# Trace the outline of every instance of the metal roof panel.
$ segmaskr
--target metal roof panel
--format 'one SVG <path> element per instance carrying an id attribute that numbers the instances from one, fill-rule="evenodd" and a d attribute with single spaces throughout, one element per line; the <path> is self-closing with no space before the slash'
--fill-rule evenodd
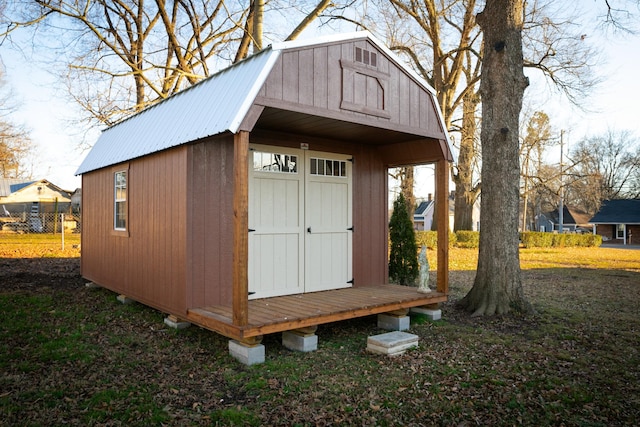
<path id="1" fill-rule="evenodd" d="M 103 131 L 93 147 L 78 169 L 76 174 L 81 174 L 177 146 L 182 144 L 229 131 L 235 132 L 246 114 L 279 54 L 276 50 L 266 49 L 258 54 L 227 68 L 189 88 L 182 91 Z"/>

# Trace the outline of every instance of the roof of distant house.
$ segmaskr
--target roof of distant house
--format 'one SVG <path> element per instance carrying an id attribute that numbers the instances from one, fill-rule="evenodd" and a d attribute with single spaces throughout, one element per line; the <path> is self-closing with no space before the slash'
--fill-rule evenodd
<path id="1" fill-rule="evenodd" d="M 604 201 L 599 211 L 591 218 L 590 222 L 596 224 L 640 224 L 640 199 L 620 199 L 618 200 L 610 200 Z"/>
<path id="2" fill-rule="evenodd" d="M 0 197 L 6 197 L 15 192 L 37 181 L 31 179 L 0 178 Z"/>
<path id="3" fill-rule="evenodd" d="M 565 206 L 563 208 L 563 224 L 586 225 L 590 223 L 590 216 L 586 213 L 578 209 Z M 548 212 L 544 214 L 549 220 L 555 223 L 559 223 L 559 213 L 557 209 L 556 210 Z"/>
<path id="4" fill-rule="evenodd" d="M 422 201 L 418 206 L 414 212 L 414 217 L 417 216 L 421 216 L 425 214 L 429 207 L 433 205 L 434 202 L 431 200 L 427 200 L 429 201 Z"/>

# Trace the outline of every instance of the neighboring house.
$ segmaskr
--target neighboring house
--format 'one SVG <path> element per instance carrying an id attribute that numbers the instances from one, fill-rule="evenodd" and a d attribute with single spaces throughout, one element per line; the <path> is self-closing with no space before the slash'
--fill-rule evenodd
<path id="1" fill-rule="evenodd" d="M 82 190 L 81 188 L 77 188 L 71 195 L 71 208 L 73 213 L 80 213 L 81 211 L 82 195 Z"/>
<path id="2" fill-rule="evenodd" d="M 603 240 L 611 243 L 630 244 L 640 244 L 640 199 L 622 199 L 618 200 L 610 200 L 604 201 L 598 212 L 592 217 L 590 221 L 593 225 L 593 233 L 603 236 Z"/>
<path id="3" fill-rule="evenodd" d="M 448 282 L 447 232 L 439 233 L 439 247 L 446 249 L 438 258 L 437 292 L 419 293 L 416 289 L 388 284 L 388 168 L 435 162 L 438 194 L 446 195 L 438 207 L 446 212 L 451 155 L 448 138 L 433 89 L 366 31 L 317 39 L 277 43 L 191 87 L 105 130 L 80 166 L 83 194 L 82 275 L 95 283 L 169 314 L 172 319 L 183 319 L 232 338 L 235 345 L 252 348 L 263 334 L 313 327 L 323 323 L 446 301 Z"/>
<path id="4" fill-rule="evenodd" d="M 44 179 L 38 180 L 12 179 L 0 178 L 0 205 L 4 206 L 1 212 L 5 215 L 5 210 L 15 217 L 19 217 L 24 220 L 32 211 L 35 205 L 39 213 L 44 213 L 65 212 L 69 210 L 71 200 L 71 196 L 70 192 L 66 191 Z"/>
<path id="5" fill-rule="evenodd" d="M 588 214 L 578 209 L 570 208 L 565 205 L 563 207 L 562 232 L 585 232 L 591 230 L 591 225 L 589 221 L 590 217 Z M 560 231 L 560 223 L 559 212 L 556 208 L 556 210 L 538 215 L 536 219 L 536 226 L 538 231 L 545 232 Z"/>
<path id="6" fill-rule="evenodd" d="M 428 200 L 420 202 L 413 215 L 414 229 L 418 231 L 428 230 L 432 229 L 433 220 L 433 216 L 435 204 L 430 194 Z"/>
<path id="7" fill-rule="evenodd" d="M 417 231 L 427 230 L 432 230 L 434 219 L 435 203 L 430 193 L 426 201 L 421 201 L 414 213 L 413 221 L 414 223 L 414 229 Z M 451 191 L 448 201 L 449 206 L 448 221 L 449 230 L 453 232 L 455 220 L 455 193 Z M 473 206 L 472 215 L 472 231 L 479 231 L 479 219 L 480 215 L 479 208 L 480 203 L 479 198 Z"/>

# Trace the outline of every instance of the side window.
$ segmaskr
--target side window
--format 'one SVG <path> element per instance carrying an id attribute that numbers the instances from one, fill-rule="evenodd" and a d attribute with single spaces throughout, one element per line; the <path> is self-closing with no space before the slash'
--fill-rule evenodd
<path id="1" fill-rule="evenodd" d="M 624 239 L 625 231 L 625 224 L 617 224 L 616 231 L 617 231 L 616 236 L 617 239 Z"/>
<path id="2" fill-rule="evenodd" d="M 114 173 L 114 230 L 127 230 L 127 171 L 119 171 Z"/>

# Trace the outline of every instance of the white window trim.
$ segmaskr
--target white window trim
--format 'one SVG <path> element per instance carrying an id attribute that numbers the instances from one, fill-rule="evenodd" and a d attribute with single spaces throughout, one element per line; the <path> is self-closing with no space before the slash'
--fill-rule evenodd
<path id="1" fill-rule="evenodd" d="M 122 169 L 114 172 L 113 175 L 113 187 L 114 191 L 113 212 L 114 213 L 113 220 L 113 229 L 116 231 L 127 231 L 128 223 L 128 216 L 126 212 L 128 209 L 128 169 Z M 117 227 L 118 211 L 118 204 L 123 202 L 126 204 L 125 207 L 125 227 Z M 119 174 L 125 174 L 124 187 L 124 198 L 118 198 L 118 189 L 123 188 L 118 186 L 118 182 L 117 178 Z"/>

